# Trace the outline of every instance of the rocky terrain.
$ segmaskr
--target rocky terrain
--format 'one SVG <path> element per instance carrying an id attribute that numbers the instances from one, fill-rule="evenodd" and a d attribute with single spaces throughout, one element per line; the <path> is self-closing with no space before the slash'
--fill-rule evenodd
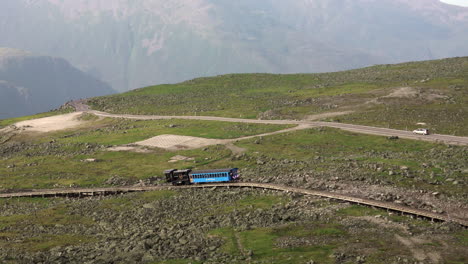
<path id="1" fill-rule="evenodd" d="M 257 191 L 248 189 L 214 189 L 167 191 L 111 197 L 76 199 L 16 200 L 0 202 L 0 258 L 8 262 L 29 263 L 105 263 L 126 262 L 155 263 L 264 263 L 417 263 L 440 263 L 447 261 L 463 261 L 467 256 L 463 245 L 454 235 L 464 233 L 459 227 L 446 224 L 429 224 L 423 220 L 414 220 L 371 209 L 360 209 L 353 206 L 313 198 L 267 191 Z M 377 238 L 383 244 L 371 246 Z"/>

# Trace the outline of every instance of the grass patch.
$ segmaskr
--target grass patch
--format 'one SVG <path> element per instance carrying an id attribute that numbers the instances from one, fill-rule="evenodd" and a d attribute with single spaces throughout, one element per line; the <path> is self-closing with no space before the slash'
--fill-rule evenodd
<path id="1" fill-rule="evenodd" d="M 66 225 L 92 225 L 93 221 L 86 217 L 74 215 L 70 214 L 68 210 L 65 206 L 58 206 L 45 209 L 39 210 L 31 214 L 25 215 L 20 215 L 0 216 L 0 228 L 10 227 L 19 228 L 32 224 L 37 225 L 45 226 Z"/>
<path id="2" fill-rule="evenodd" d="M 463 245 L 468 246 L 468 230 L 464 230 L 462 231 L 457 235 L 459 242 Z"/>
<path id="3" fill-rule="evenodd" d="M 271 208 L 279 204 L 284 204 L 288 203 L 291 199 L 285 196 L 271 195 L 263 195 L 261 196 L 250 195 L 234 201 L 221 207 L 219 206 L 214 206 L 214 213 L 217 214 L 223 213 L 224 214 L 232 212 L 235 210 L 255 210 L 259 209 L 266 210 Z"/>
<path id="4" fill-rule="evenodd" d="M 0 205 L 6 205 L 4 204 L 13 205 L 29 204 L 48 205 L 52 200 L 53 199 L 46 198 L 42 198 L 36 197 L 32 198 L 26 197 L 18 197 L 20 198 L 10 199 L 0 199 Z"/>
<path id="5" fill-rule="evenodd" d="M 59 147 L 60 152 L 56 155 L 50 155 L 30 154 L 35 152 L 30 150 L 26 153 L 22 155 L 18 155 L 7 160 L 0 161 L 1 165 L 5 164 L 5 166 L 0 166 L 0 179 L 2 188 L 26 189 L 33 188 L 50 188 L 56 185 L 65 187 L 70 185 L 85 186 L 104 186 L 106 180 L 112 177 L 120 177 L 126 179 L 131 183 L 144 179 L 163 176 L 163 171 L 172 167 L 183 168 L 192 168 L 196 166 L 205 167 L 217 160 L 225 158 L 230 156 L 231 152 L 222 146 L 213 146 L 208 148 L 204 151 L 199 149 L 195 150 L 181 151 L 177 153 L 188 157 L 193 157 L 196 161 L 186 161 L 178 162 L 176 165 L 168 162 L 176 153 L 156 149 L 152 154 L 128 152 L 117 152 L 99 151 L 92 154 L 84 155 L 81 154 L 69 156 L 68 151 L 63 154 L 63 148 Z M 99 162 L 82 162 L 87 158 L 94 158 L 99 160 Z M 31 155 L 35 158 L 25 159 L 25 155 Z M 8 164 L 15 164 L 14 168 L 7 168 Z M 38 151 L 43 151 L 38 145 Z M 87 148 L 83 144 L 80 148 Z M 35 166 L 27 166 L 32 163 Z"/>
<path id="6" fill-rule="evenodd" d="M 239 200 L 235 202 L 237 204 L 235 205 L 237 209 L 241 208 L 252 207 L 256 209 L 269 209 L 278 204 L 285 204 L 289 202 L 291 198 L 283 196 L 272 195 L 258 196 L 250 195 L 246 197 Z"/>
<path id="7" fill-rule="evenodd" d="M 430 149 L 435 144 L 411 140 L 404 140 L 392 141 L 388 140 L 384 137 L 358 134 L 353 133 L 331 128 L 320 128 L 318 129 L 312 129 L 281 135 L 277 135 L 266 137 L 260 142 L 253 140 L 239 142 L 237 145 L 247 148 L 253 152 L 260 152 L 263 154 L 286 159 L 307 159 L 311 157 L 311 151 L 314 155 L 329 156 L 343 155 L 345 154 L 354 155 L 368 151 L 381 152 L 400 152 L 409 151 L 414 153 Z"/>
<path id="8" fill-rule="evenodd" d="M 224 252 L 231 255 L 236 256 L 241 256 L 242 252 L 238 245 L 238 239 L 236 236 L 236 232 L 233 228 L 225 227 L 226 228 L 221 228 L 213 230 L 208 233 L 209 236 L 214 236 L 221 237 L 224 239 L 224 243 L 221 249 Z"/>
<path id="9" fill-rule="evenodd" d="M 86 112 L 82 114 L 78 117 L 78 120 L 83 121 L 95 121 L 99 119 L 99 117 L 93 114 L 89 113 L 86 113 Z"/>
<path id="10" fill-rule="evenodd" d="M 170 198 L 177 194 L 177 192 L 172 190 L 160 190 L 162 191 L 157 191 L 145 192 L 138 195 L 139 198 L 143 200 L 148 201 L 162 200 Z"/>
<path id="11" fill-rule="evenodd" d="M 237 231 L 232 228 L 222 228 L 210 231 L 208 236 L 217 236 L 223 238 L 224 242 L 222 249 L 225 253 L 235 256 L 239 256 L 251 251 L 253 252 L 253 260 L 262 262 L 275 263 L 301 263 L 313 259 L 320 263 L 333 263 L 330 255 L 336 246 L 334 245 L 322 245 L 287 248 L 280 248 L 275 245 L 276 241 L 288 237 L 295 237 L 302 238 L 316 236 L 340 237 L 346 234 L 338 225 L 331 224 L 323 225 L 312 224 L 293 224 L 276 228 L 261 228 L 245 231 Z"/>
<path id="12" fill-rule="evenodd" d="M 101 121 L 93 123 L 92 126 L 75 131 L 65 131 L 53 133 L 41 139 L 43 142 L 53 139 L 63 143 L 92 143 L 106 145 L 119 145 L 132 143 L 150 138 L 158 135 L 167 134 L 190 136 L 214 139 L 230 139 L 272 132 L 292 127 L 295 125 L 274 125 L 252 124 L 209 121 L 187 120 L 169 120 L 143 121 L 112 119 L 108 118 Z"/>
<path id="13" fill-rule="evenodd" d="M 253 259 L 256 260 L 267 261 L 271 263 L 297 263 L 301 261 L 313 259 L 320 263 L 333 263 L 332 259 L 329 257 L 335 246 L 329 245 L 289 248 L 279 248 L 275 247 L 275 241 L 280 237 L 275 234 L 274 230 L 269 228 L 261 228 L 257 229 L 241 232 L 239 236 L 245 249 L 252 250 L 253 254 Z"/>
<path id="14" fill-rule="evenodd" d="M 339 225 L 333 224 L 322 225 L 318 225 L 314 223 L 308 224 L 300 224 L 290 225 L 283 227 L 276 228 L 274 231 L 274 234 L 280 237 L 290 236 L 295 237 L 323 236 L 340 236 L 345 235 L 345 232 L 341 229 Z"/>

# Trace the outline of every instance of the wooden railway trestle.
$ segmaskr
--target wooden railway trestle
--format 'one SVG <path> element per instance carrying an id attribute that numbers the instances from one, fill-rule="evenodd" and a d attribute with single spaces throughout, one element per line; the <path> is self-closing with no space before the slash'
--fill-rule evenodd
<path id="1" fill-rule="evenodd" d="M 124 193 L 179 189 L 198 188 L 229 187 L 245 187 L 267 189 L 316 196 L 363 205 L 379 208 L 423 218 L 433 221 L 454 222 L 464 227 L 468 227 L 468 221 L 463 219 L 453 218 L 448 215 L 435 213 L 420 209 L 415 209 L 410 207 L 388 202 L 379 201 L 330 192 L 298 188 L 274 184 L 258 183 L 221 183 L 219 184 L 207 184 L 180 186 L 157 186 L 135 187 L 120 187 L 98 188 L 80 188 L 58 189 L 34 190 L 20 192 L 0 193 L 0 198 L 38 197 L 86 197 L 100 195 L 111 195 Z"/>

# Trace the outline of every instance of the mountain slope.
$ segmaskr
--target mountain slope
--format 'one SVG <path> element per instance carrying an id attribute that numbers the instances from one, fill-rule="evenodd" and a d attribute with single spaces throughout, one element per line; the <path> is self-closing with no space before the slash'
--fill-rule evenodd
<path id="1" fill-rule="evenodd" d="M 13 49 L 4 48 L 0 48 L 0 118 L 5 118 L 17 116 L 27 115 L 39 112 L 43 112 L 58 107 L 68 100 L 108 94 L 113 92 L 112 88 L 106 84 L 76 69 L 63 59 L 44 56 L 38 56 L 25 52 Z"/>
<path id="2" fill-rule="evenodd" d="M 120 91 L 154 84 L 178 82 L 196 77 L 232 73 L 259 72 L 283 73 L 304 72 L 325 72 L 355 68 L 377 64 L 468 55 L 468 9 L 444 4 L 436 0 L 407 1 L 403 0 L 296 0 L 292 1 L 260 0 L 241 0 L 237 1 L 219 0 L 174 1 L 150 0 L 136 1 L 126 0 L 39 0 L 35 1 L 19 0 L 5 0 L 0 3 L 0 45 L 16 47 L 36 52 L 65 58 L 82 69 L 104 80 Z"/>
<path id="3" fill-rule="evenodd" d="M 421 122 L 427 123 L 434 133 L 468 135 L 468 107 L 466 103 L 468 99 L 468 57 L 439 60 L 375 66 L 354 70 L 333 73 L 280 75 L 268 74 L 234 74 L 205 78 L 200 78 L 176 84 L 147 87 L 120 94 L 95 98 L 88 100 L 94 109 L 115 113 L 169 115 L 195 115 L 271 119 L 307 119 L 308 116 L 328 112 L 355 112 L 339 118 L 344 122 L 405 129 L 410 128 Z"/>

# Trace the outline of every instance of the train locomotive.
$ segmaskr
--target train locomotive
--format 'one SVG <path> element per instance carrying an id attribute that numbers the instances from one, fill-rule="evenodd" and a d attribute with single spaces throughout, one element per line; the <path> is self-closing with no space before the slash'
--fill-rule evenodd
<path id="1" fill-rule="evenodd" d="M 238 181 L 240 177 L 238 172 L 238 168 L 227 168 L 225 169 L 221 169 L 203 170 L 193 171 L 189 169 L 181 170 L 174 169 L 163 171 L 166 177 L 166 181 L 171 183 L 174 185 L 186 185 L 193 184 L 210 183 L 229 182 L 233 182 Z"/>

